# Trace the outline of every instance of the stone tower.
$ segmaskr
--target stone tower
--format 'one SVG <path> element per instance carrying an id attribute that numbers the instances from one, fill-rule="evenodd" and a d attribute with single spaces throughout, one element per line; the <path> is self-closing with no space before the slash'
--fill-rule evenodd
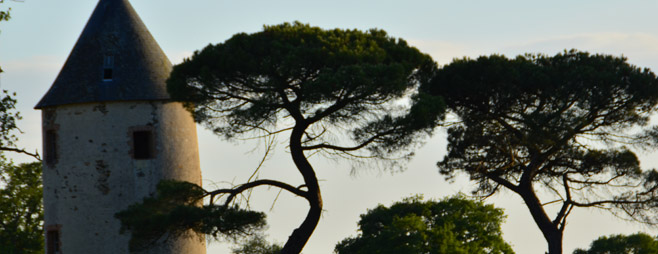
<path id="1" fill-rule="evenodd" d="M 51 87 L 35 108 L 42 110 L 44 165 L 43 176 L 46 241 L 46 254 L 127 254 L 129 235 L 119 235 L 120 222 L 113 217 L 116 213 L 154 193 L 156 185 L 161 179 L 174 179 L 201 184 L 196 127 L 190 114 L 179 103 L 170 101 L 165 84 L 172 67 L 170 62 L 127 0 L 100 0 L 65 64 Z M 154 247 L 146 253 L 171 254 L 205 254 L 205 241 L 197 236 L 172 240 Z"/>

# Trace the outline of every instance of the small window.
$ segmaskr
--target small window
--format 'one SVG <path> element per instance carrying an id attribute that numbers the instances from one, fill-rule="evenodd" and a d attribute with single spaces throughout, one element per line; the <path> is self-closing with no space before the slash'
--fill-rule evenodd
<path id="1" fill-rule="evenodd" d="M 49 165 L 53 165 L 56 163 L 58 154 L 57 153 L 57 134 L 55 130 L 51 129 L 50 130 L 46 130 L 44 140 L 45 138 L 44 142 L 45 148 L 44 146 L 45 154 L 45 162 Z"/>
<path id="2" fill-rule="evenodd" d="M 60 254 L 61 252 L 60 245 L 61 247 L 60 236 L 60 232 L 58 228 L 54 229 L 48 229 L 46 235 L 46 241 L 47 249 L 46 247 L 47 253 L 45 254 Z"/>
<path id="3" fill-rule="evenodd" d="M 103 68 L 103 81 L 109 81 L 113 80 L 113 74 L 114 60 L 114 56 L 109 55 L 104 57 Z"/>
<path id="4" fill-rule="evenodd" d="M 112 79 L 112 69 L 108 68 L 106 68 L 105 70 L 104 68 L 103 79 L 105 81 L 111 81 Z"/>
<path id="5" fill-rule="evenodd" d="M 134 131 L 132 136 L 133 140 L 133 155 L 135 159 L 150 159 L 154 158 L 153 139 L 153 135 L 152 131 L 148 130 L 142 130 L 138 131 Z"/>

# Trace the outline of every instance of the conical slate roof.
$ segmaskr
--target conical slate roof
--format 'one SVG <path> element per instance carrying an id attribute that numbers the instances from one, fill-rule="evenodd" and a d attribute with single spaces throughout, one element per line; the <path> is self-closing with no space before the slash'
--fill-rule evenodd
<path id="1" fill-rule="evenodd" d="M 169 99 L 165 83 L 171 71 L 172 67 L 170 62 L 130 4 L 128 0 L 100 0 L 65 64 L 51 87 L 35 108 L 39 109 L 47 107 L 69 104 L 95 102 L 139 100 L 164 100 Z"/>

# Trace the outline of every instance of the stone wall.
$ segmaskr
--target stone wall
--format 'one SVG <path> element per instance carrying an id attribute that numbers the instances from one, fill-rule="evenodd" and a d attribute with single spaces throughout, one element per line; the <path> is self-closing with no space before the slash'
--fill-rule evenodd
<path id="1" fill-rule="evenodd" d="M 128 235 L 119 235 L 120 222 L 113 217 L 115 213 L 153 193 L 158 182 L 162 179 L 175 179 L 201 184 L 196 127 L 189 113 L 177 102 L 117 102 L 78 104 L 44 108 L 42 113 L 44 138 L 49 130 L 54 141 L 51 148 L 46 147 L 48 140 L 44 141 L 44 157 L 53 156 L 51 161 L 44 160 L 44 193 L 45 227 L 59 230 L 61 251 L 66 254 L 85 253 L 104 254 L 128 253 Z M 205 254 L 205 242 L 196 236 L 177 241 L 169 247 L 155 249 L 150 253 L 180 253 Z M 133 131 L 149 131 L 152 135 L 152 159 L 134 159 Z"/>

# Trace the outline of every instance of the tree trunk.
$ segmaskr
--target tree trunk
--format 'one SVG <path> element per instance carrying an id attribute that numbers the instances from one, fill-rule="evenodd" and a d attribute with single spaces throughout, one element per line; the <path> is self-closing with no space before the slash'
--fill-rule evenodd
<path id="1" fill-rule="evenodd" d="M 295 229 L 282 249 L 281 254 L 299 254 L 302 250 L 315 229 L 320 219 L 322 210 L 321 206 L 311 204 L 311 207 L 305 219 L 301 225 L 296 229 Z"/>
<path id="2" fill-rule="evenodd" d="M 301 142 L 306 126 L 299 124 L 293 128 L 290 140 L 290 149 L 292 158 L 296 166 L 303 177 L 306 186 L 308 190 L 308 194 L 306 198 L 309 203 L 310 209 L 303 223 L 296 229 L 295 229 L 282 249 L 281 254 L 299 254 L 305 245 L 315 229 L 320 219 L 323 205 L 320 189 L 315 172 L 305 156 L 302 147 Z"/>
<path id="3" fill-rule="evenodd" d="M 550 219 L 543 208 L 532 187 L 528 185 L 524 186 L 520 186 L 518 194 L 522 197 L 532 216 L 535 222 L 541 231 L 548 244 L 549 254 L 562 254 L 562 245 L 563 231 L 558 228 Z"/>
<path id="4" fill-rule="evenodd" d="M 558 234 L 560 235 L 553 236 L 552 238 L 546 238 L 548 242 L 549 252 L 547 253 L 552 254 L 562 254 L 562 234 Z"/>

